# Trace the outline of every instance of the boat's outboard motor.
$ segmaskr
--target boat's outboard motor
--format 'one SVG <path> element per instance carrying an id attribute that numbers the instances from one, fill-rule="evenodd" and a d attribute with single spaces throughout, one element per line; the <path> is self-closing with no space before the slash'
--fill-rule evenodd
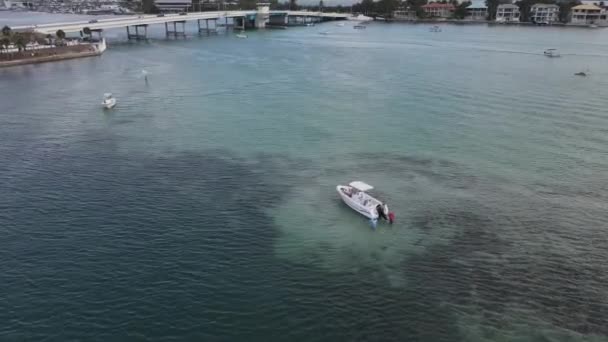
<path id="1" fill-rule="evenodd" d="M 385 213 L 384 214 L 384 209 L 382 205 L 380 205 L 380 204 L 376 206 L 376 210 L 379 218 L 384 218 L 382 219 L 388 220 L 388 219 Z"/>

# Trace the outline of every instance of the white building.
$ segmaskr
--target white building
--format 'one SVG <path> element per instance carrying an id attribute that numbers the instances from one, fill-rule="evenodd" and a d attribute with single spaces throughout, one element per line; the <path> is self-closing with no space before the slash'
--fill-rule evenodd
<path id="1" fill-rule="evenodd" d="M 192 5 L 192 0 L 154 0 L 154 3 L 157 8 L 162 11 L 168 11 L 179 12 L 184 11 L 189 7 Z"/>
<path id="2" fill-rule="evenodd" d="M 552 4 L 543 4 L 537 3 L 532 6 L 530 12 L 530 20 L 534 23 L 545 24 L 549 24 L 558 21 L 559 15 L 559 6 Z"/>
<path id="3" fill-rule="evenodd" d="M 571 18 L 570 23 L 580 25 L 590 25 L 607 26 L 607 16 L 605 10 L 600 7 L 593 5 L 579 5 L 571 8 Z"/>
<path id="4" fill-rule="evenodd" d="M 488 13 L 488 9 L 484 1 L 476 0 L 478 1 L 473 1 L 467 8 L 467 13 L 466 20 L 482 21 L 487 19 Z"/>
<path id="5" fill-rule="evenodd" d="M 519 7 L 515 5 L 511 4 L 502 4 L 498 6 L 496 16 L 496 22 L 519 22 L 520 14 Z"/>

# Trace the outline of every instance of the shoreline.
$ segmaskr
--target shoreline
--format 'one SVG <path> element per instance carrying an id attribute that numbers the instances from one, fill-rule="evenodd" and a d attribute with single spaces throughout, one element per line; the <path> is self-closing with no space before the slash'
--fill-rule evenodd
<path id="1" fill-rule="evenodd" d="M 550 27 L 580 28 L 587 28 L 592 29 L 603 28 L 607 28 L 608 26 L 589 27 L 589 25 L 580 24 L 564 23 L 559 22 L 546 25 L 540 25 L 530 22 L 499 22 L 483 20 L 471 20 L 449 19 L 392 19 L 387 21 L 381 20 L 374 20 L 374 22 L 400 23 L 421 24 L 439 24 L 444 23 L 462 25 L 480 25 L 485 24 L 491 26 L 527 26 Z"/>
<path id="2" fill-rule="evenodd" d="M 78 46 L 73 46 L 66 49 L 59 48 L 45 49 L 41 54 L 40 50 L 28 51 L 21 52 L 22 56 L 18 56 L 14 59 L 4 60 L 0 60 L 0 68 L 1 68 L 32 64 L 36 64 L 81 58 L 92 57 L 101 55 L 107 47 L 104 39 L 101 42 L 92 44 L 82 44 Z"/>
<path id="3" fill-rule="evenodd" d="M 43 63 L 81 58 L 98 56 L 102 54 L 102 52 L 96 51 L 89 51 L 85 52 L 72 52 L 49 56 L 35 57 L 18 59 L 9 61 L 0 61 L 0 68 L 32 64 L 38 64 Z"/>

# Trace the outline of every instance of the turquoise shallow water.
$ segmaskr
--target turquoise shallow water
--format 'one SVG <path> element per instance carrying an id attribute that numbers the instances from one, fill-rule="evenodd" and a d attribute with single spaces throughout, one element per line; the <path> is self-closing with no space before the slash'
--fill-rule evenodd
<path id="1" fill-rule="evenodd" d="M 608 36 L 604 30 L 487 26 L 444 26 L 442 33 L 431 33 L 425 25 L 371 24 L 365 31 L 325 24 L 310 28 L 253 32 L 245 40 L 228 35 L 165 41 L 160 30 L 152 29 L 152 39 L 145 43 L 125 43 L 123 31 L 107 32 L 112 47 L 101 57 L 0 70 L 0 229 L 4 237 L 0 254 L 0 340 L 54 340 L 467 341 L 608 341 L 607 201 L 608 197 L 608 99 Z M 343 205 L 335 192 L 335 185 L 357 179 L 368 181 L 397 214 L 397 224 L 371 230 L 367 222 Z M 102 93 L 112 91 L 120 103 L 111 113 L 99 109 Z M 565 55 L 557 60 L 543 57 L 543 49 L 556 47 Z M 578 79 L 573 73 L 588 69 L 592 76 Z M 141 69 L 148 70 L 148 86 L 142 78 Z"/>

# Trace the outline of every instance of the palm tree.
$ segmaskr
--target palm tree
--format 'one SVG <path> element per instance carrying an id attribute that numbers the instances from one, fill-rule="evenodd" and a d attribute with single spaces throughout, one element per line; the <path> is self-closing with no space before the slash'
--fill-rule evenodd
<path id="1" fill-rule="evenodd" d="M 85 35 L 90 36 L 88 37 L 89 41 L 92 40 L 92 32 L 90 28 L 88 27 L 84 27 L 82 31 Z"/>
<path id="2" fill-rule="evenodd" d="M 9 26 L 4 26 L 2 29 L 2 34 L 5 36 L 10 36 L 12 30 L 11 29 Z"/>
<path id="3" fill-rule="evenodd" d="M 26 49 L 26 45 L 25 40 L 22 34 L 18 33 L 17 33 L 13 35 L 12 40 L 13 44 L 17 47 L 19 52 L 27 50 Z"/>
<path id="4" fill-rule="evenodd" d="M 62 42 L 64 38 L 65 39 L 66 34 L 65 33 L 63 30 L 57 30 L 55 35 L 56 35 L 58 41 Z"/>

